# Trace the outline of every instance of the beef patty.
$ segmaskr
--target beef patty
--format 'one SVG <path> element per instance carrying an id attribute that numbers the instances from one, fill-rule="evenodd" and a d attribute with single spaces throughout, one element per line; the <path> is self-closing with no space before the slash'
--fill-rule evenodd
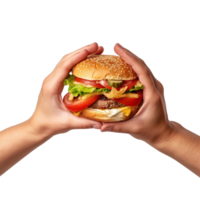
<path id="1" fill-rule="evenodd" d="M 126 105 L 119 103 L 111 99 L 106 98 L 108 97 L 102 96 L 98 99 L 98 100 L 89 106 L 89 108 L 100 109 L 109 109 L 116 108 L 125 107 Z"/>

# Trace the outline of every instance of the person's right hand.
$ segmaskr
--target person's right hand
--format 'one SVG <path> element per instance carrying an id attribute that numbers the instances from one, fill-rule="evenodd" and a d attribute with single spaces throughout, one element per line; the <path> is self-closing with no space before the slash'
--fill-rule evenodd
<path id="1" fill-rule="evenodd" d="M 102 124 L 99 122 L 79 117 L 76 116 L 67 109 L 63 101 L 64 91 L 66 87 L 63 82 L 70 72 L 73 67 L 79 62 L 86 58 L 90 55 L 98 55 L 103 53 L 105 49 L 104 45 L 99 45 L 98 42 L 94 42 L 87 45 L 83 46 L 61 56 L 61 57 L 58 61 L 54 67 L 43 79 L 41 83 L 40 91 L 38 94 L 36 103 L 33 111 L 27 120 L 27 123 L 33 128 L 34 132 L 45 137 L 50 137 L 67 133 L 74 129 L 79 130 L 83 130 L 94 129 L 99 130 Z"/>
<path id="2" fill-rule="evenodd" d="M 158 141 L 162 141 L 166 139 L 171 135 L 172 131 L 172 123 L 168 119 L 164 97 L 163 87 L 161 83 L 155 78 L 150 70 L 146 65 L 143 60 L 142 60 L 128 50 L 124 48 L 120 45 L 116 44 L 114 48 L 115 52 L 127 63 L 130 65 L 137 74 L 140 81 L 144 86 L 143 95 L 143 104 L 136 115 L 132 118 L 127 121 L 123 122 L 113 123 L 106 123 L 101 127 L 101 131 L 110 131 L 115 132 L 128 133 L 138 139 L 144 140 L 148 143 L 153 144 L 157 143 Z"/>

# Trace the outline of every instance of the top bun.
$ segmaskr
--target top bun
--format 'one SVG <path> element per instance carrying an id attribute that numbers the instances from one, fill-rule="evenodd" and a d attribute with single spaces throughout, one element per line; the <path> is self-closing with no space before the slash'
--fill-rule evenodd
<path id="1" fill-rule="evenodd" d="M 101 80 L 106 79 L 125 80 L 132 80 L 137 78 L 137 76 L 130 65 L 129 65 L 123 60 L 118 56 L 110 55 L 94 55 L 88 57 L 84 60 L 79 63 L 73 68 L 72 73 L 77 77 L 89 80 Z"/>

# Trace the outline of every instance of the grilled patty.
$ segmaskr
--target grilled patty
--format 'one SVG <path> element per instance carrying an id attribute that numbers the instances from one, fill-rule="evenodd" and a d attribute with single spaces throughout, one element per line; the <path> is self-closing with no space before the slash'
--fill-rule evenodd
<path id="1" fill-rule="evenodd" d="M 89 106 L 89 108 L 100 109 L 109 109 L 116 108 L 125 107 L 126 105 L 119 103 L 111 99 L 106 98 L 108 97 L 102 96 L 98 99 L 98 100 Z"/>

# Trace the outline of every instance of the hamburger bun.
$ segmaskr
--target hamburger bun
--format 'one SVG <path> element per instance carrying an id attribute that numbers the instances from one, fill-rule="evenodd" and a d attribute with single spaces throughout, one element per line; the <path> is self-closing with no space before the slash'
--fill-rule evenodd
<path id="1" fill-rule="evenodd" d="M 106 122 L 115 122 L 124 121 L 129 119 L 134 116 L 137 112 L 139 108 L 139 106 L 132 107 L 128 106 L 126 107 L 119 108 L 107 109 L 99 109 L 87 108 L 82 111 L 79 115 L 81 117 L 97 121 Z"/>
<path id="2" fill-rule="evenodd" d="M 88 57 L 74 66 L 72 70 L 72 74 L 76 77 L 87 80 L 92 80 L 96 82 L 96 84 L 100 84 L 100 80 L 102 82 L 108 80 L 115 81 L 127 81 L 137 79 L 137 75 L 134 71 L 131 66 L 126 63 L 121 57 L 113 55 L 93 55 Z M 130 106 L 124 105 L 126 104 L 121 105 L 117 103 L 114 103 L 105 99 L 98 99 L 90 105 L 84 109 L 79 111 L 75 111 L 71 110 L 75 115 L 81 117 L 97 121 L 103 122 L 116 122 L 128 120 L 136 114 L 142 103 L 142 102 L 137 106 Z M 80 83 L 86 87 L 91 87 L 89 83 L 85 85 L 84 81 Z M 122 94 L 116 94 L 117 92 L 115 90 L 115 95 L 111 99 L 116 97 Z M 74 84 L 79 84 L 79 81 L 74 80 Z M 98 102 L 99 101 L 107 101 L 106 103 Z M 114 88 L 110 91 L 114 94 Z M 125 97 L 128 96 L 128 94 L 125 94 Z M 98 91 L 96 95 L 99 95 Z M 102 95 L 106 94 L 102 92 Z M 79 100 L 81 101 L 82 96 Z M 107 87 L 103 85 L 105 88 Z M 70 106 L 66 106 L 67 108 Z M 105 104 L 108 103 L 109 105 Z"/>
<path id="3" fill-rule="evenodd" d="M 133 80 L 137 78 L 137 76 L 130 65 L 129 65 L 123 60 L 118 56 L 110 55 L 94 55 L 87 58 L 76 65 L 75 66 L 72 71 L 72 74 L 80 78 L 90 80 L 102 80 L 106 79 L 125 80 Z"/>

